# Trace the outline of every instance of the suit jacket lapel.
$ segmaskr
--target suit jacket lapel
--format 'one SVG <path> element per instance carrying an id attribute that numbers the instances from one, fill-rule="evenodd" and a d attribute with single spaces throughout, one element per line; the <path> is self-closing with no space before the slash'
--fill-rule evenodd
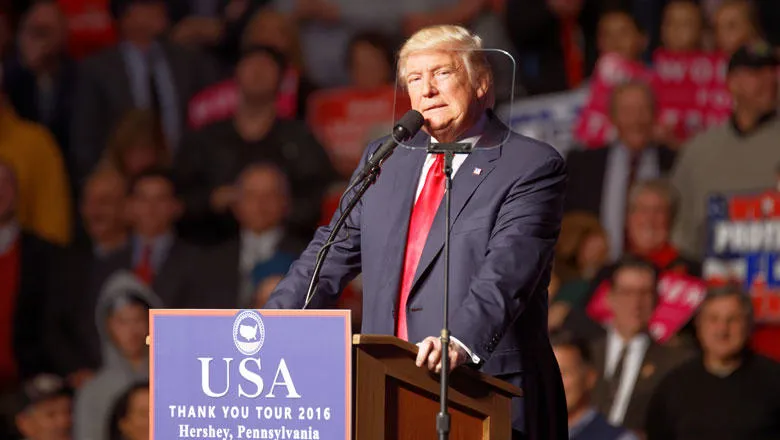
<path id="1" fill-rule="evenodd" d="M 454 224 L 468 201 L 474 192 L 495 167 L 495 162 L 500 156 L 502 147 L 500 145 L 506 135 L 508 129 L 490 114 L 485 131 L 475 146 L 473 151 L 463 163 L 454 177 L 451 192 L 451 214 L 450 225 Z M 410 296 L 414 294 L 416 286 L 422 276 L 443 247 L 445 239 L 445 201 L 442 199 L 430 230 L 419 262 L 416 270 Z M 472 172 L 478 168 L 480 172 Z"/>

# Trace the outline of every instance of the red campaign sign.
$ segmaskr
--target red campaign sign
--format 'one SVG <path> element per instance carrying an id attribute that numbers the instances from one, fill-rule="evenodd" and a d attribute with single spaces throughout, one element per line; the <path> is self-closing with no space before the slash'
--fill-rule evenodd
<path id="1" fill-rule="evenodd" d="M 619 84 L 631 80 L 642 80 L 651 81 L 652 73 L 643 64 L 626 59 L 616 54 L 605 54 L 598 60 L 591 79 L 590 88 L 590 95 L 575 125 L 575 138 L 587 147 L 601 147 L 614 139 L 614 131 L 609 119 L 609 102 L 612 89 Z"/>
<path id="2" fill-rule="evenodd" d="M 698 52 L 688 53 L 671 53 L 660 48 L 654 54 L 653 62 L 655 74 L 654 83 L 660 110 L 660 118 L 663 124 L 674 128 L 674 132 L 679 139 L 686 139 L 706 128 L 720 123 L 728 119 L 731 111 L 731 98 L 725 82 L 727 63 L 727 59 L 723 54 Z"/>
<path id="3" fill-rule="evenodd" d="M 649 323 L 651 336 L 659 343 L 665 343 L 691 319 L 704 298 L 706 286 L 702 280 L 691 276 L 674 272 L 663 272 L 658 285 L 660 300 Z M 605 280 L 598 287 L 586 309 L 588 316 L 595 321 L 603 325 L 608 324 L 612 317 L 612 313 L 607 302 L 607 297 L 610 287 L 609 280 Z"/>
<path id="4" fill-rule="evenodd" d="M 310 96 L 308 105 L 307 120 L 309 126 L 331 156 L 335 165 L 343 172 L 351 172 L 357 164 L 362 153 L 369 142 L 390 133 L 394 121 L 399 119 L 410 107 L 408 96 L 402 91 L 398 91 L 399 104 L 394 106 L 397 91 L 391 85 L 369 90 L 351 88 L 331 89 L 319 91 Z"/>

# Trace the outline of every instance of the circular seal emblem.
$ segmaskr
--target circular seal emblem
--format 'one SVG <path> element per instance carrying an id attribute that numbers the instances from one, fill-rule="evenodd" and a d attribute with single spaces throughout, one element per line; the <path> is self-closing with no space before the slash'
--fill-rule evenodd
<path id="1" fill-rule="evenodd" d="M 264 325 L 259 314 L 252 310 L 244 310 L 239 313 L 234 320 L 233 331 L 233 337 L 234 343 L 239 352 L 245 355 L 250 356 L 255 354 L 259 351 L 263 344 L 265 334 Z"/>

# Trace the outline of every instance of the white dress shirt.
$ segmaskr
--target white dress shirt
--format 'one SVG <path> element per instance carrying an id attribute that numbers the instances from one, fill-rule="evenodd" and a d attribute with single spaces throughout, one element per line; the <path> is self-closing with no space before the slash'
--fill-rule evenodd
<path id="1" fill-rule="evenodd" d="M 487 121 L 487 117 L 483 115 L 479 121 L 466 133 L 466 137 L 471 133 L 479 133 L 479 134 L 467 137 L 457 142 L 462 143 L 469 143 L 476 146 Z M 435 161 L 435 154 L 428 154 L 424 163 L 417 187 L 415 198 L 415 203 L 421 192 L 425 183 L 428 172 Z M 468 154 L 455 154 L 453 159 L 452 170 L 452 178 L 454 179 L 455 175 L 467 158 Z M 477 364 L 480 362 L 480 357 L 475 354 L 454 336 L 450 336 L 450 339 L 466 351 L 472 363 Z M 431 137 L 431 143 L 439 143 L 435 138 Z"/>
<path id="2" fill-rule="evenodd" d="M 625 361 L 619 387 L 614 398 L 608 416 L 609 422 L 616 426 L 622 425 L 647 349 L 651 343 L 647 334 L 641 333 L 633 337 L 630 341 L 626 342 L 612 328 L 608 330 L 604 378 L 610 379 L 616 369 L 623 347 L 628 343 Z"/>

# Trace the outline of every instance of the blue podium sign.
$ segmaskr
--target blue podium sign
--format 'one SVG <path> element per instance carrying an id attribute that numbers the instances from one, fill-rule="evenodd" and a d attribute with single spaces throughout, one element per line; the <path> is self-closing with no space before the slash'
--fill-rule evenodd
<path id="1" fill-rule="evenodd" d="M 266 439 L 281 440 L 304 439 L 351 439 L 351 327 L 349 310 L 288 311 L 284 310 L 152 310 L 150 326 L 151 421 L 150 434 L 152 440 L 199 439 Z"/>

